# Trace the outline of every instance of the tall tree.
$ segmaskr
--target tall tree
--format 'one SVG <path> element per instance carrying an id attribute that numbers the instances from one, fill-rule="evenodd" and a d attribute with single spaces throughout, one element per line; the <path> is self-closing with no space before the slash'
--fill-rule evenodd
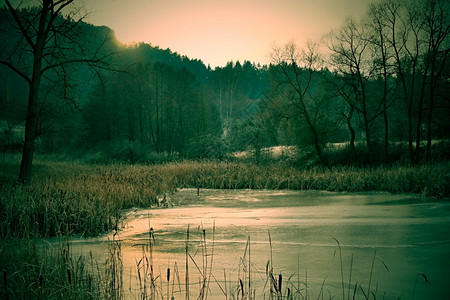
<path id="1" fill-rule="evenodd" d="M 331 52 L 330 62 L 345 79 L 352 88 L 355 95 L 355 101 L 348 104 L 358 113 L 361 119 L 361 126 L 364 130 L 366 142 L 369 154 L 369 160 L 372 161 L 374 152 L 373 145 L 372 128 L 376 120 L 380 115 L 382 111 L 381 106 L 373 101 L 369 94 L 369 90 L 368 86 L 373 75 L 373 64 L 370 58 L 369 40 L 366 29 L 363 24 L 352 19 L 348 19 L 346 22 L 338 31 L 332 32 L 328 35 L 327 45 Z"/>
<path id="2" fill-rule="evenodd" d="M 283 112 L 287 118 L 298 118 L 298 121 L 306 123 L 306 126 L 316 153 L 321 164 L 326 165 L 328 164 L 323 152 L 323 140 L 319 130 L 319 122 L 321 118 L 321 109 L 324 105 L 324 98 L 314 93 L 312 86 L 319 73 L 317 72 L 320 68 L 321 64 L 321 59 L 315 44 L 310 43 L 305 51 L 299 52 L 295 44 L 290 43 L 281 49 L 275 49 L 272 58 L 276 72 L 276 79 L 278 92 L 284 100 L 288 102 L 287 107 L 287 111 Z"/>
<path id="3" fill-rule="evenodd" d="M 441 0 L 425 0 L 420 11 L 422 19 L 424 20 L 424 29 L 426 45 L 427 49 L 424 58 L 425 69 L 429 70 L 429 74 L 423 74 L 428 76 L 428 99 L 427 134 L 426 158 L 427 162 L 431 157 L 431 151 L 433 114 L 436 104 L 436 99 L 438 96 L 438 90 L 440 86 L 448 84 L 448 70 L 445 68 L 449 62 L 450 50 L 450 5 L 447 1 Z M 416 145 L 418 156 L 420 152 L 420 139 Z"/>
<path id="4" fill-rule="evenodd" d="M 380 105 L 384 123 L 384 151 L 385 159 L 388 159 L 389 145 L 389 126 L 388 109 L 392 101 L 390 98 L 390 93 L 392 90 L 391 83 L 391 74 L 392 72 L 390 67 L 392 64 L 392 47 L 387 41 L 386 35 L 389 30 L 387 25 L 389 21 L 386 16 L 383 4 L 371 4 L 368 17 L 365 25 L 368 29 L 369 33 L 369 41 L 373 55 L 374 65 L 374 69 L 378 78 L 382 85 L 382 88 Z"/>
<path id="5" fill-rule="evenodd" d="M 386 34 L 386 40 L 392 50 L 394 61 L 393 65 L 395 74 L 401 86 L 402 96 L 406 103 L 408 120 L 408 144 L 411 161 L 419 162 L 421 158 L 421 147 L 424 124 L 424 115 L 428 110 L 426 127 L 427 141 L 427 151 L 426 158 L 430 159 L 430 152 L 432 133 L 433 114 L 435 107 L 435 101 L 438 96 L 436 91 L 448 82 L 445 78 L 448 74 L 445 67 L 448 63 L 450 26 L 449 21 L 449 5 L 447 1 L 437 0 L 403 1 L 397 0 L 385 0 L 379 4 L 384 13 L 385 24 L 388 30 Z"/>
<path id="6" fill-rule="evenodd" d="M 408 148 L 411 161 L 415 161 L 415 156 L 413 143 L 414 137 L 414 126 L 415 118 L 414 113 L 417 100 L 417 86 L 419 82 L 419 61 L 422 44 L 419 38 L 422 26 L 417 21 L 416 15 L 412 9 L 413 4 L 410 7 L 404 2 L 396 0 L 387 0 L 379 4 L 384 13 L 385 24 L 387 28 L 386 37 L 386 41 L 392 50 L 394 61 L 393 66 L 393 70 L 401 87 L 401 97 L 406 105 L 408 125 Z"/>
<path id="7" fill-rule="evenodd" d="M 19 178 L 25 182 L 30 181 L 32 174 L 32 168 L 36 139 L 38 135 L 38 125 L 40 112 L 43 105 L 42 96 L 46 91 L 42 90 L 43 79 L 58 78 L 55 82 L 66 84 L 69 77 L 65 67 L 74 64 L 86 64 L 93 67 L 106 68 L 105 59 L 107 55 L 101 53 L 101 47 L 108 38 L 100 41 L 94 51 L 87 51 L 85 46 L 92 47 L 91 43 L 83 43 L 77 35 L 81 33 L 82 27 L 81 16 L 77 21 L 73 20 L 78 16 L 79 10 L 71 6 L 75 0 L 42 0 L 37 7 L 24 9 L 19 5 L 14 7 L 9 0 L 5 0 L 9 14 L 7 18 L 11 26 L 17 29 L 18 36 L 9 47 L 2 48 L 0 55 L 0 63 L 7 66 L 25 80 L 29 86 L 28 102 L 27 107 L 24 143 Z M 66 16 L 62 16 L 63 10 Z"/>
<path id="8" fill-rule="evenodd" d="M 354 80 L 350 77 L 346 75 L 340 75 L 336 73 L 331 73 L 326 76 L 327 84 L 329 86 L 330 96 L 336 99 L 338 103 L 342 103 L 341 107 L 339 110 L 340 114 L 345 122 L 347 128 L 350 133 L 350 140 L 349 144 L 352 156 L 352 160 L 356 162 L 356 150 L 355 146 L 356 136 L 356 132 L 354 124 L 354 119 L 356 108 L 357 86 L 353 84 Z"/>

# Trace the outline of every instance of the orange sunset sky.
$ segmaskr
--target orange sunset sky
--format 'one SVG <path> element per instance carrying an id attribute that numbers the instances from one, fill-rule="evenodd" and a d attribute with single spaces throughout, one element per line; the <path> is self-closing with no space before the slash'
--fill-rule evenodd
<path id="1" fill-rule="evenodd" d="M 370 3 L 377 0 L 214 0 L 75 0 L 76 5 L 83 4 L 89 15 L 85 20 L 95 25 L 106 25 L 114 30 L 118 39 L 124 43 L 145 42 L 164 49 L 169 48 L 173 51 L 191 58 L 198 58 L 212 67 L 225 65 L 227 61 L 246 60 L 262 64 L 270 62 L 270 54 L 274 46 L 280 46 L 290 41 L 294 41 L 301 47 L 308 40 L 319 41 L 321 37 L 332 29 L 336 29 L 350 16 L 358 18 L 366 12 Z M 21 1 L 10 1 L 17 4 Z"/>
<path id="2" fill-rule="evenodd" d="M 321 37 L 332 29 L 338 28 L 349 16 L 359 17 L 365 13 L 372 0 L 203 0 L 85 0 L 86 9 L 91 12 L 88 21 L 96 25 L 106 25 L 114 30 L 119 40 L 126 43 L 137 42 L 146 42 L 162 48 L 168 48 L 188 57 L 201 59 L 205 64 L 209 64 L 213 67 L 225 65 L 227 61 L 246 60 L 262 64 L 270 62 L 270 54 L 274 46 L 294 41 L 300 46 L 308 40 L 318 41 Z"/>

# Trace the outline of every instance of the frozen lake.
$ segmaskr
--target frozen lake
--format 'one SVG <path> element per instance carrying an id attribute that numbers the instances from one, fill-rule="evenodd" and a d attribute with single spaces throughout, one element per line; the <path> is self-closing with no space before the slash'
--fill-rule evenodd
<path id="1" fill-rule="evenodd" d="M 124 286 L 129 298 L 139 297 L 136 266 L 144 252 L 149 259 L 150 227 L 153 231 L 151 262 L 154 273 L 160 275 L 156 283 L 160 292 L 156 298 L 167 298 L 167 293 L 177 299 L 185 299 L 185 269 L 188 261 L 190 299 L 198 299 L 204 279 L 208 282 L 207 299 L 230 299 L 250 290 L 256 299 L 269 299 L 270 287 L 268 271 L 273 270 L 272 274 L 277 283 L 281 273 L 283 296 L 287 296 L 287 286 L 295 296 L 316 299 L 324 295 L 324 299 L 348 297 L 352 299 L 356 289 L 356 299 L 364 299 L 364 293 L 374 293 L 377 299 L 412 299 L 414 289 L 414 299 L 443 299 L 449 295 L 448 282 L 450 275 L 450 204 L 446 202 L 436 202 L 413 195 L 393 195 L 386 193 L 337 193 L 316 191 L 222 190 L 200 190 L 199 196 L 196 189 L 183 189 L 169 197 L 173 202 L 189 204 L 163 209 L 139 210 L 129 212 L 125 227 L 113 238 L 120 241 L 124 273 Z M 107 239 L 112 239 L 112 235 L 99 238 L 73 240 L 74 249 L 86 253 L 90 251 L 99 256 L 107 251 Z M 167 283 L 167 268 L 171 269 L 171 284 Z M 339 252 L 338 241 L 342 255 L 342 269 Z M 189 227 L 189 243 L 186 242 Z M 189 247 L 186 257 L 186 243 Z"/>

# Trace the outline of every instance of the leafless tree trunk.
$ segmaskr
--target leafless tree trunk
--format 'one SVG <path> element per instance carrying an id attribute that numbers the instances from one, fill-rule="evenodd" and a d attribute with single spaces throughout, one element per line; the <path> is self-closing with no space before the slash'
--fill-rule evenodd
<path id="1" fill-rule="evenodd" d="M 413 141 L 414 138 L 413 133 L 414 120 L 413 115 L 413 108 L 415 96 L 415 88 L 417 80 L 417 66 L 419 55 L 419 50 L 420 44 L 418 38 L 418 34 L 416 26 L 412 26 L 413 16 L 409 11 L 405 4 L 395 0 L 387 0 L 379 4 L 380 13 L 384 14 L 384 24 L 386 27 L 386 32 L 385 41 L 392 50 L 394 62 L 393 64 L 394 72 L 400 81 L 403 93 L 403 98 L 406 104 L 407 109 L 408 129 L 408 147 L 411 161 L 415 160 Z M 411 38 L 415 39 L 415 42 L 410 42 Z"/>
<path id="2" fill-rule="evenodd" d="M 342 99 L 346 103 L 348 107 L 348 112 L 343 107 L 341 114 L 344 119 L 348 129 L 350 132 L 350 141 L 349 145 L 351 150 L 352 158 L 354 161 L 356 158 L 356 150 L 355 146 L 356 136 L 356 132 L 353 125 L 353 118 L 355 111 L 357 88 L 357 86 L 353 85 L 352 82 L 354 80 L 346 80 L 345 76 L 334 76 L 328 80 L 328 82 L 334 92 L 334 97 Z"/>
<path id="3" fill-rule="evenodd" d="M 389 81 L 391 74 L 390 66 L 392 65 L 391 61 L 392 55 L 392 47 L 387 41 L 386 37 L 389 30 L 388 24 L 389 20 L 386 16 L 386 12 L 383 4 L 375 4 L 370 6 L 368 22 L 365 24 L 369 29 L 369 42 L 371 43 L 374 56 L 374 61 L 375 69 L 380 75 L 382 81 L 383 87 L 381 103 L 382 105 L 381 112 L 383 116 L 384 126 L 384 152 L 385 160 L 387 160 L 389 155 L 389 129 L 388 108 L 392 102 L 389 98 L 389 94 L 391 89 L 389 85 Z"/>
<path id="4" fill-rule="evenodd" d="M 4 0 L 10 13 L 11 23 L 18 28 L 19 33 L 26 42 L 26 45 L 19 44 L 12 47 L 15 51 L 21 51 L 24 57 L 29 51 L 32 57 L 32 65 L 30 69 L 23 61 L 13 61 L 13 57 L 12 53 L 2 53 L 0 59 L 0 63 L 7 66 L 13 71 L 26 80 L 29 85 L 29 92 L 26 119 L 24 143 L 19 177 L 22 181 L 27 182 L 31 181 L 33 160 L 35 149 L 35 143 L 38 136 L 38 124 L 40 112 L 40 99 L 41 82 L 43 77 L 46 72 L 53 71 L 69 64 L 84 63 L 94 66 L 102 66 L 104 62 L 96 53 L 91 58 L 81 57 L 72 57 L 68 58 L 63 55 L 63 51 L 60 40 L 70 41 L 74 41 L 70 36 L 71 32 L 75 29 L 80 21 L 76 22 L 72 20 L 77 10 L 70 12 L 66 19 L 62 18 L 61 12 L 69 7 L 74 0 L 42 0 L 37 10 L 32 10 L 33 16 L 25 16 L 20 6 L 14 8 L 9 0 Z M 80 45 L 77 44 L 73 46 L 81 49 Z M 58 18 L 65 20 L 59 23 Z"/>
<path id="5" fill-rule="evenodd" d="M 326 44 L 331 51 L 331 63 L 337 68 L 338 72 L 344 75 L 350 83 L 354 90 L 355 96 L 354 108 L 362 118 L 361 124 L 365 134 L 367 148 L 369 155 L 369 160 L 373 161 L 372 126 L 375 120 L 380 114 L 380 109 L 373 111 L 369 108 L 368 100 L 367 84 L 372 73 L 372 63 L 368 60 L 369 44 L 367 37 L 363 31 L 364 29 L 361 24 L 357 23 L 350 18 L 339 31 L 330 33 Z"/>
<path id="6" fill-rule="evenodd" d="M 320 103 L 308 105 L 308 95 L 313 77 L 320 63 L 320 58 L 315 45 L 309 44 L 308 49 L 301 54 L 293 43 L 289 43 L 282 49 L 275 49 L 272 59 L 279 72 L 279 84 L 281 88 L 288 87 L 287 92 L 282 92 L 282 96 L 289 101 L 289 106 L 299 113 L 303 118 L 312 136 L 312 140 L 316 154 L 321 164 L 328 165 L 327 161 L 323 154 L 323 148 L 316 123 L 320 107 Z M 309 99 L 312 103 L 314 99 Z"/>
<path id="7" fill-rule="evenodd" d="M 433 112 L 435 108 L 435 104 L 436 92 L 440 84 L 447 82 L 444 72 L 450 53 L 450 18 L 449 13 L 450 6 L 447 1 L 439 0 L 427 0 L 422 8 L 422 14 L 424 21 L 424 30 L 426 34 L 427 46 L 427 52 L 425 56 L 425 64 L 429 70 L 428 80 L 429 98 L 427 126 L 427 135 L 426 158 L 428 162 L 431 158 L 432 129 L 433 117 Z"/>

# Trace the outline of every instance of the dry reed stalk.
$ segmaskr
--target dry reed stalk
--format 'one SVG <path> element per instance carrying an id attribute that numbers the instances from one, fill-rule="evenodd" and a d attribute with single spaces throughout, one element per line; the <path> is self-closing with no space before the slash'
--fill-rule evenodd
<path id="1" fill-rule="evenodd" d="M 188 300 L 189 300 L 189 258 L 188 260 L 189 254 L 189 224 L 187 227 L 186 237 L 185 252 L 185 299 Z"/>

